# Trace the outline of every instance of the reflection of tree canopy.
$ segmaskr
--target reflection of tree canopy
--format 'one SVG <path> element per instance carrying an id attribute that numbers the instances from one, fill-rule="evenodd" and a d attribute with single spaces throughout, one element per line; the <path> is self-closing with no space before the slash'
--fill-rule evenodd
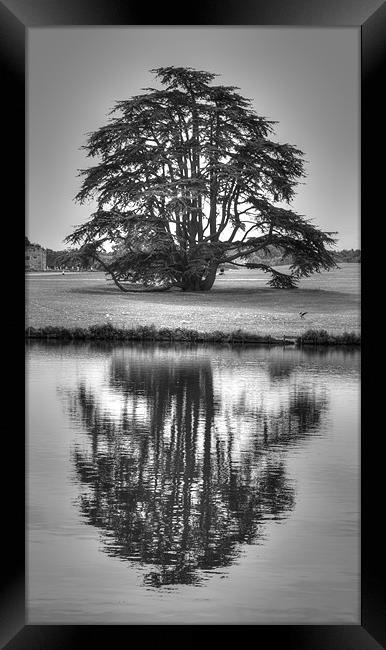
<path id="1" fill-rule="evenodd" d="M 270 378 L 274 381 L 277 380 L 287 379 L 291 374 L 293 370 L 293 364 L 292 360 L 275 359 L 269 364 L 268 369 Z"/>
<path id="2" fill-rule="evenodd" d="M 76 392 L 70 395 L 69 405 L 72 416 L 84 426 L 90 443 L 74 448 L 74 464 L 83 488 L 80 509 L 88 522 L 104 530 L 106 551 L 110 554 L 154 566 L 144 581 L 155 586 L 170 584 L 199 582 L 201 571 L 229 565 L 240 552 L 240 544 L 256 542 L 263 534 L 263 519 L 283 519 L 294 506 L 294 490 L 286 476 L 282 451 L 277 453 L 277 441 L 284 445 L 299 441 L 319 423 L 325 401 L 308 391 L 297 390 L 291 396 L 288 405 L 273 413 L 260 409 L 243 410 L 248 414 L 249 435 L 244 439 L 240 429 L 244 413 L 239 403 L 223 405 L 220 397 L 215 397 L 210 359 L 168 355 L 159 357 L 143 352 L 136 357 L 113 356 L 110 368 L 108 399 L 81 380 Z M 109 399 L 115 401 L 115 410 L 109 409 Z"/>

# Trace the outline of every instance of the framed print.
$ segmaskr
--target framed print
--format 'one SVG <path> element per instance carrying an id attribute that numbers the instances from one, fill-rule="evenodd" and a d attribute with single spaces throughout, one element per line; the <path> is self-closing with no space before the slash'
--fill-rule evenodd
<path id="1" fill-rule="evenodd" d="M 150 639 L 175 639 L 188 628 L 194 641 L 214 627 L 215 634 L 254 634 L 260 643 L 278 643 L 290 648 L 380 648 L 386 644 L 379 506 L 383 495 L 381 455 L 367 416 L 379 410 L 381 388 L 370 367 L 383 351 L 369 324 L 378 303 L 372 302 L 370 287 L 382 273 L 374 246 L 375 215 L 381 214 L 382 163 L 378 154 L 383 113 L 379 97 L 384 68 L 385 4 L 341 0 L 328 8 L 321 2 L 222 3 L 194 7 L 187 25 L 167 7 L 143 8 L 115 0 L 91 4 L 9 0 L 0 4 L 6 147 L 4 189 L 16 182 L 6 219 L 7 227 L 25 227 L 26 425 L 12 407 L 6 437 L 7 459 L 18 459 L 3 489 L 7 544 L 1 606 L 1 635 L 4 648 L 77 647 L 86 642 L 104 647 L 130 640 L 133 628 Z M 7 273 L 8 292 L 15 287 Z"/>

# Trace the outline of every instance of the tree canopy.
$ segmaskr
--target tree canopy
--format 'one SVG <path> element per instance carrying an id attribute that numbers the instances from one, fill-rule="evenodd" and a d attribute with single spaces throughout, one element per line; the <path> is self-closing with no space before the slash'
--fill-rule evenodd
<path id="1" fill-rule="evenodd" d="M 164 88 L 145 88 L 143 93 L 115 104 L 107 124 L 89 135 L 85 149 L 89 157 L 98 160 L 96 164 L 80 172 L 83 182 L 76 199 L 80 204 L 94 199 L 97 207 L 88 221 L 78 226 L 65 240 L 79 247 L 87 259 L 97 259 L 107 242 L 114 252 L 110 262 L 101 264 L 122 290 L 129 290 L 126 283 L 136 283 L 162 289 L 177 287 L 183 290 L 207 290 L 212 287 L 218 266 L 225 263 L 262 269 L 271 275 L 269 285 L 277 287 L 294 287 L 301 277 L 336 265 L 328 247 L 335 243 L 332 233 L 321 231 L 308 220 L 288 207 L 295 194 L 296 187 L 304 175 L 304 154 L 293 145 L 277 143 L 271 139 L 274 122 L 256 114 L 250 101 L 240 95 L 236 87 L 215 85 L 215 74 L 190 68 L 162 67 L 151 71 Z M 275 245 L 292 260 L 289 274 L 283 274 L 268 264 L 249 262 L 250 254 L 263 250 Z"/>

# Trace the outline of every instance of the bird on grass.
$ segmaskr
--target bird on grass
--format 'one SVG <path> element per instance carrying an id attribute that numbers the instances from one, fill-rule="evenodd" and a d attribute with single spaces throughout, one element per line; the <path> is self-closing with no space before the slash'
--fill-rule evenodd
<path id="1" fill-rule="evenodd" d="M 308 312 L 306 311 L 304 312 L 299 312 L 300 318 L 303 319 L 304 317 Z"/>

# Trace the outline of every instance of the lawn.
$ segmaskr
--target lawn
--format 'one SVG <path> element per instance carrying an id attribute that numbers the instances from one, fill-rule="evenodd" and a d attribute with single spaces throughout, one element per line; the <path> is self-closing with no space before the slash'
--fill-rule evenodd
<path id="1" fill-rule="evenodd" d="M 219 275 L 212 290 L 206 293 L 185 293 L 178 291 L 159 293 L 121 293 L 103 273 L 92 272 L 76 273 L 28 273 L 26 284 L 26 325 L 34 327 L 54 326 L 81 327 L 108 322 L 120 328 L 154 324 L 158 328 L 167 327 L 172 328 L 181 327 L 207 332 L 218 330 L 225 332 L 239 329 L 256 334 L 265 334 L 275 336 L 298 336 L 308 329 L 324 329 L 333 334 L 341 334 L 345 331 L 360 333 L 360 264 L 341 264 L 339 269 L 314 275 L 301 281 L 298 289 L 292 290 L 273 289 L 266 285 L 268 276 L 257 270 L 227 270 L 223 277 Z M 308 312 L 302 320 L 299 315 L 300 310 Z M 280 271 L 286 271 L 285 267 L 280 267 Z"/>

